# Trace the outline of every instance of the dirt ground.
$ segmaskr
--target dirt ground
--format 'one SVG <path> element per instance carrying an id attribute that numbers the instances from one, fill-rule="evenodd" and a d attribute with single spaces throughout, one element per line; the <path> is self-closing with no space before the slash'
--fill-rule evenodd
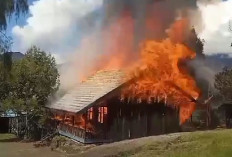
<path id="1" fill-rule="evenodd" d="M 109 144 L 106 144 L 94 147 L 86 151 L 82 151 L 78 153 L 71 154 L 67 154 L 55 151 L 51 151 L 50 147 L 45 147 L 35 148 L 32 143 L 27 143 L 16 141 L 14 138 L 10 137 L 3 137 L 7 135 L 4 135 L 0 134 L 0 157 L 100 157 L 115 156 L 121 152 L 128 151 L 132 150 L 145 144 L 149 141 L 149 142 L 156 141 L 161 141 L 173 139 L 178 137 L 179 133 L 175 134 L 166 135 L 147 137 L 138 139 L 121 141 L 122 142 L 117 142 Z"/>
<path id="2" fill-rule="evenodd" d="M 66 155 L 62 153 L 53 151 L 51 151 L 49 147 L 34 148 L 33 143 L 29 143 L 21 142 L 17 141 L 17 139 L 12 137 L 12 135 L 2 134 L 0 134 L 0 157 L 65 157 Z"/>

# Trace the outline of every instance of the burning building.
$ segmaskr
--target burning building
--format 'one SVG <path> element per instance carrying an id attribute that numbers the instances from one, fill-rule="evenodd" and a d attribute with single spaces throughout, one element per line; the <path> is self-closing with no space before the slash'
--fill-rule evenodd
<path id="1" fill-rule="evenodd" d="M 57 123 L 60 134 L 73 138 L 84 143 L 107 142 L 139 137 L 179 131 L 180 125 L 186 122 L 192 115 L 196 107 L 197 100 L 200 96 L 200 90 L 191 72 L 195 71 L 189 66 L 188 61 L 193 60 L 198 54 L 202 53 L 203 45 L 197 37 L 191 26 L 190 16 L 191 12 L 196 6 L 196 0 L 147 0 L 142 2 L 130 0 L 128 1 L 121 0 L 117 1 L 104 1 L 105 16 L 102 21 L 103 25 L 101 30 L 97 33 L 98 40 L 90 35 L 90 39 L 83 40 L 84 50 L 87 50 L 93 43 L 96 53 L 100 50 L 97 62 L 87 62 L 94 68 L 88 68 L 88 72 L 92 70 L 96 73 L 78 85 L 57 102 L 49 106 L 53 114 L 53 118 Z"/>
<path id="2" fill-rule="evenodd" d="M 133 64 L 121 60 L 125 54 L 119 52 L 115 57 L 110 57 L 104 62 L 104 66 L 100 65 L 102 70 L 98 71 L 91 77 L 82 82 L 57 102 L 49 106 L 54 116 L 53 117 L 58 123 L 58 129 L 61 134 L 75 139 L 83 143 L 108 142 L 153 135 L 179 131 L 181 125 L 191 117 L 196 107 L 196 102 L 200 95 L 200 91 L 195 80 L 189 73 L 189 69 L 186 62 L 195 58 L 197 54 L 186 44 L 182 44 L 183 40 L 179 34 L 178 30 L 185 26 L 189 23 L 184 20 L 177 20 L 171 27 L 168 38 L 161 40 L 145 40 L 141 46 L 139 57 L 135 57 Z M 128 58 L 127 53 L 124 58 Z"/>
<path id="3" fill-rule="evenodd" d="M 151 102 L 143 101 L 144 100 L 138 101 L 137 99 L 123 98 L 121 94 L 123 89 L 127 88 L 131 84 L 131 80 L 127 81 L 123 81 L 125 76 L 124 72 L 117 70 L 98 71 L 97 73 L 78 85 L 75 89 L 71 91 L 58 101 L 49 107 L 53 115 L 53 118 L 57 123 L 59 133 L 84 143 L 109 142 L 154 135 L 179 131 L 179 108 L 169 106 L 162 100 L 155 99 Z"/>
<path id="4" fill-rule="evenodd" d="M 98 70 L 95 74 L 83 81 L 57 102 L 49 106 L 53 114 L 53 118 L 57 123 L 60 134 L 73 138 L 84 143 L 108 142 L 153 135 L 180 131 L 180 125 L 187 121 L 192 115 L 196 107 L 197 100 L 200 95 L 200 91 L 195 80 L 190 74 L 189 69 L 186 63 L 196 57 L 195 51 L 186 44 L 186 36 L 182 34 L 182 30 L 185 30 L 188 25 L 188 20 L 183 19 L 175 21 L 168 32 L 169 37 L 162 40 L 145 40 L 141 45 L 139 56 L 134 56 L 119 52 L 113 56 L 104 56 L 103 59 L 108 58 L 103 62 L 96 66 L 103 70 Z M 133 63 L 129 58 L 134 58 Z"/>

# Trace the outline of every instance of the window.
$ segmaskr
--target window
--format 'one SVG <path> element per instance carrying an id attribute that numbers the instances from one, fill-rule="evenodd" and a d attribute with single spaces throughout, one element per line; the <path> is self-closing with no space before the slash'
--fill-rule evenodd
<path id="1" fill-rule="evenodd" d="M 88 120 L 92 120 L 93 118 L 93 108 L 92 106 L 89 110 L 88 108 Z"/>
<path id="2" fill-rule="evenodd" d="M 107 107 L 103 107 L 104 113 L 104 115 L 107 115 L 108 111 L 108 108 Z"/>
<path id="3" fill-rule="evenodd" d="M 73 123 L 73 116 L 66 114 L 65 115 L 64 123 L 70 125 L 74 124 Z"/>
<path id="4" fill-rule="evenodd" d="M 98 122 L 103 123 L 104 123 L 104 116 L 108 114 L 108 108 L 106 107 L 99 107 L 98 110 Z"/>

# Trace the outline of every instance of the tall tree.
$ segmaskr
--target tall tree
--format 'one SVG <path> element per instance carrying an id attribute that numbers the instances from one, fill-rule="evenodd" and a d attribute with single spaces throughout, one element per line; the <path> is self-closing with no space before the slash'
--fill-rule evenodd
<path id="1" fill-rule="evenodd" d="M 228 101 L 232 101 L 232 68 L 225 67 L 222 71 L 217 74 L 216 73 L 215 80 L 215 88 L 219 90 L 220 94 L 223 96 L 224 100 Z"/>
<path id="2" fill-rule="evenodd" d="M 28 11 L 28 1 L 26 0 L 0 0 L 0 75 L 0 102 L 4 99 L 7 94 L 8 96 L 9 90 L 9 78 L 11 66 L 11 56 L 8 55 L 10 54 L 5 54 L 10 48 L 12 44 L 12 42 L 11 38 L 6 35 L 5 31 L 7 24 L 7 18 L 12 16 L 11 15 L 14 13 L 15 13 L 17 19 L 21 13 L 22 15 Z"/>
<path id="3" fill-rule="evenodd" d="M 14 78 L 14 91 L 15 97 L 17 97 L 21 99 L 26 99 L 24 100 L 35 98 L 40 106 L 43 107 L 46 103 L 49 97 L 53 95 L 57 90 L 59 86 L 59 76 L 54 57 L 53 57 L 45 52 L 36 47 L 31 47 L 27 52 L 24 59 L 21 60 L 15 63 L 14 64 L 12 68 L 12 74 Z"/>
<path id="4" fill-rule="evenodd" d="M 36 126 L 40 125 L 41 119 L 45 117 L 44 110 L 45 105 L 48 103 L 49 98 L 51 98 L 59 88 L 59 76 L 55 60 L 52 56 L 43 51 L 36 47 L 33 47 L 28 50 L 23 59 L 18 61 L 14 62 L 11 70 L 12 78 L 10 83 L 11 85 L 11 90 L 7 98 L 3 102 L 3 109 L 8 110 L 12 110 L 19 114 L 22 111 L 24 111 L 27 113 L 28 121 L 28 132 L 30 133 L 34 132 L 32 130 L 36 128 Z"/>

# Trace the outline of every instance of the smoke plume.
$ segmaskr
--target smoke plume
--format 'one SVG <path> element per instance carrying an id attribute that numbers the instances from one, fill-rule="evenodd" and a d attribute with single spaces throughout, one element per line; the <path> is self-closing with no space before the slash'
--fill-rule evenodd
<path id="1" fill-rule="evenodd" d="M 13 30 L 16 45 L 22 52 L 32 45 L 36 45 L 47 51 L 53 53 L 67 63 L 61 66 L 60 70 L 61 76 L 61 84 L 63 89 L 68 90 L 87 76 L 93 72 L 102 68 L 115 67 L 125 66 L 136 60 L 139 49 L 141 45 L 141 41 L 148 40 L 161 40 L 170 35 L 169 29 L 174 21 L 181 19 L 188 19 L 190 23 L 187 28 L 191 29 L 194 26 L 200 35 L 206 29 L 202 20 L 202 7 L 211 4 L 215 4 L 215 1 L 203 0 L 114 0 L 82 0 L 75 2 L 68 0 L 39 0 L 33 4 L 30 8 L 31 17 L 27 18 L 27 24 L 23 27 L 16 26 Z M 214 72 L 209 64 L 202 60 L 191 64 L 196 70 L 196 78 L 202 77 L 208 79 L 205 75 L 208 72 L 211 79 L 209 81 L 212 85 Z M 188 42 L 191 35 L 187 30 L 181 37 L 188 46 L 194 45 L 194 43 Z M 116 58 L 115 62 L 109 62 L 109 57 Z M 199 72 L 199 62 L 202 67 L 203 71 Z"/>
<path id="2" fill-rule="evenodd" d="M 85 76 L 90 73 L 100 69 L 109 67 L 113 68 L 124 67 L 134 61 L 136 58 L 140 47 L 141 41 L 148 40 L 162 40 L 168 36 L 168 29 L 175 20 L 181 19 L 190 19 L 194 16 L 193 12 L 197 12 L 197 4 L 196 0 L 142 0 L 104 0 L 102 7 L 86 15 L 79 20 L 81 24 L 82 31 L 85 35 L 80 44 L 75 51 L 75 55 L 71 57 L 71 60 L 69 64 L 69 68 L 65 68 L 61 73 L 61 83 L 65 89 L 71 87 L 77 82 L 82 80 L 84 75 Z M 182 40 L 188 40 L 189 33 L 186 32 L 185 34 L 181 34 L 181 38 L 185 38 Z M 117 61 L 107 63 L 109 60 L 109 56 L 117 59 Z M 189 25 L 188 28 L 191 29 L 192 25 Z M 97 12 L 98 16 L 95 15 Z"/>

